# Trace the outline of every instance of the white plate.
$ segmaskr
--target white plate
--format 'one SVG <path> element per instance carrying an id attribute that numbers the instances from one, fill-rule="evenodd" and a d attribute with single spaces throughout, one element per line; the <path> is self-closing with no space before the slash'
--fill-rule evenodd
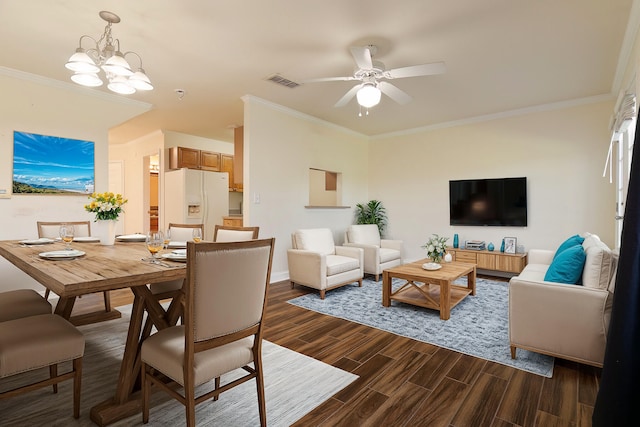
<path id="1" fill-rule="evenodd" d="M 117 235 L 116 240 L 120 241 L 135 242 L 143 242 L 146 240 L 146 236 L 141 234 L 133 234 L 131 235 L 124 235 L 118 236 Z"/>
<path id="2" fill-rule="evenodd" d="M 87 243 L 100 242 L 100 238 L 91 236 L 77 236 L 79 237 L 74 237 L 73 240 L 75 242 L 85 242 Z"/>
<path id="3" fill-rule="evenodd" d="M 29 239 L 20 241 L 19 243 L 27 245 L 35 245 L 50 244 L 54 242 L 55 240 L 47 238 L 41 238 L 37 239 Z"/>
<path id="4" fill-rule="evenodd" d="M 186 249 L 179 249 L 172 251 L 173 254 L 176 255 L 186 257 Z"/>
<path id="5" fill-rule="evenodd" d="M 422 266 L 423 269 L 428 270 L 437 270 L 443 267 L 442 266 L 441 264 L 430 262 L 432 263 L 424 263 Z"/>
<path id="6" fill-rule="evenodd" d="M 168 245 L 168 248 L 186 248 L 186 242 L 182 241 L 170 241 Z"/>
<path id="7" fill-rule="evenodd" d="M 85 255 L 85 252 L 76 250 L 59 250 L 57 251 L 53 251 L 40 253 L 39 256 L 46 259 L 57 260 L 74 259 L 81 256 Z"/>
<path id="8" fill-rule="evenodd" d="M 186 254 L 184 255 L 176 254 L 172 252 L 172 253 L 161 254 L 162 258 L 173 261 L 180 262 L 186 262 L 187 260 Z"/>

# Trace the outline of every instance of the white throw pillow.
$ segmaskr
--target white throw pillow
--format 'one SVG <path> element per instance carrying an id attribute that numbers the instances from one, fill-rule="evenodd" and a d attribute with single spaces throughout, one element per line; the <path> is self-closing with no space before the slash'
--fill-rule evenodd
<path id="1" fill-rule="evenodd" d="M 582 282 L 585 287 L 601 289 L 606 290 L 609 286 L 611 278 L 615 270 L 617 262 L 615 257 L 611 250 L 597 236 L 592 234 L 585 239 L 583 245 L 586 255 L 586 259 L 582 277 Z"/>

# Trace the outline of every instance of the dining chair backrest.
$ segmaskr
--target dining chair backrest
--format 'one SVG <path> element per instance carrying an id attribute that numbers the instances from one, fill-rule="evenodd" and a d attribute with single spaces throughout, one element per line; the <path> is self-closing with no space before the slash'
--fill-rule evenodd
<path id="1" fill-rule="evenodd" d="M 214 230 L 214 242 L 231 242 L 252 240 L 258 238 L 259 230 L 259 226 L 251 227 L 245 227 L 225 226 L 216 224 Z"/>
<path id="2" fill-rule="evenodd" d="M 190 241 L 194 238 L 192 234 L 194 228 L 200 228 L 201 232 L 204 239 L 204 224 L 200 223 L 196 224 L 169 223 L 168 227 L 171 233 L 171 241 L 184 242 Z"/>
<path id="3" fill-rule="evenodd" d="M 87 237 L 91 236 L 90 221 L 65 221 L 53 222 L 37 221 L 38 235 L 39 238 L 58 238 L 60 226 L 63 224 L 69 224 L 74 226 L 74 235 L 77 237 Z"/>
<path id="4" fill-rule="evenodd" d="M 274 240 L 272 239 L 252 240 L 243 242 L 187 244 L 187 275 L 185 321 L 187 332 L 186 337 L 187 341 L 198 342 L 244 330 L 262 322 L 267 287 L 269 283 Z"/>

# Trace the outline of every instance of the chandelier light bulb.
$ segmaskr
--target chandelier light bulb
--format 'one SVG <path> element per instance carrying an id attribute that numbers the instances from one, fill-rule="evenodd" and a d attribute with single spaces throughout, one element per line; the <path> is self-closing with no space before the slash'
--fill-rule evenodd
<path id="1" fill-rule="evenodd" d="M 370 108 L 376 105 L 380 102 L 381 96 L 381 91 L 377 87 L 370 83 L 365 83 L 363 87 L 359 89 L 356 95 L 359 105 L 366 108 Z"/>
<path id="2" fill-rule="evenodd" d="M 71 80 L 78 84 L 85 86 L 92 87 L 97 87 L 102 86 L 103 82 L 96 73 L 85 73 L 77 72 L 71 76 Z"/>
<path id="3" fill-rule="evenodd" d="M 108 89 L 119 94 L 127 95 L 135 93 L 136 89 L 130 85 L 125 77 L 121 76 L 117 76 L 109 80 Z"/>
<path id="4" fill-rule="evenodd" d="M 82 48 L 78 48 L 74 54 L 70 57 L 68 61 L 65 65 L 66 68 L 71 70 L 75 72 L 88 73 L 97 73 L 100 69 L 89 55 Z"/>
<path id="5" fill-rule="evenodd" d="M 131 76 L 129 78 L 128 83 L 133 87 L 138 90 L 152 90 L 153 86 L 150 81 L 150 80 L 142 68 L 141 68 Z"/>

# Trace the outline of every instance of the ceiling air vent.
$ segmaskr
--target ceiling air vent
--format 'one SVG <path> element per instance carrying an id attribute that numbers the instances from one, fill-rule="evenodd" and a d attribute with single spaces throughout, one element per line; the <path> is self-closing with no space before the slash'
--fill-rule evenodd
<path id="1" fill-rule="evenodd" d="M 294 88 L 300 85 L 300 84 L 285 78 L 277 74 L 275 74 L 267 78 L 268 81 L 271 81 L 277 84 L 285 86 L 289 88 Z"/>

